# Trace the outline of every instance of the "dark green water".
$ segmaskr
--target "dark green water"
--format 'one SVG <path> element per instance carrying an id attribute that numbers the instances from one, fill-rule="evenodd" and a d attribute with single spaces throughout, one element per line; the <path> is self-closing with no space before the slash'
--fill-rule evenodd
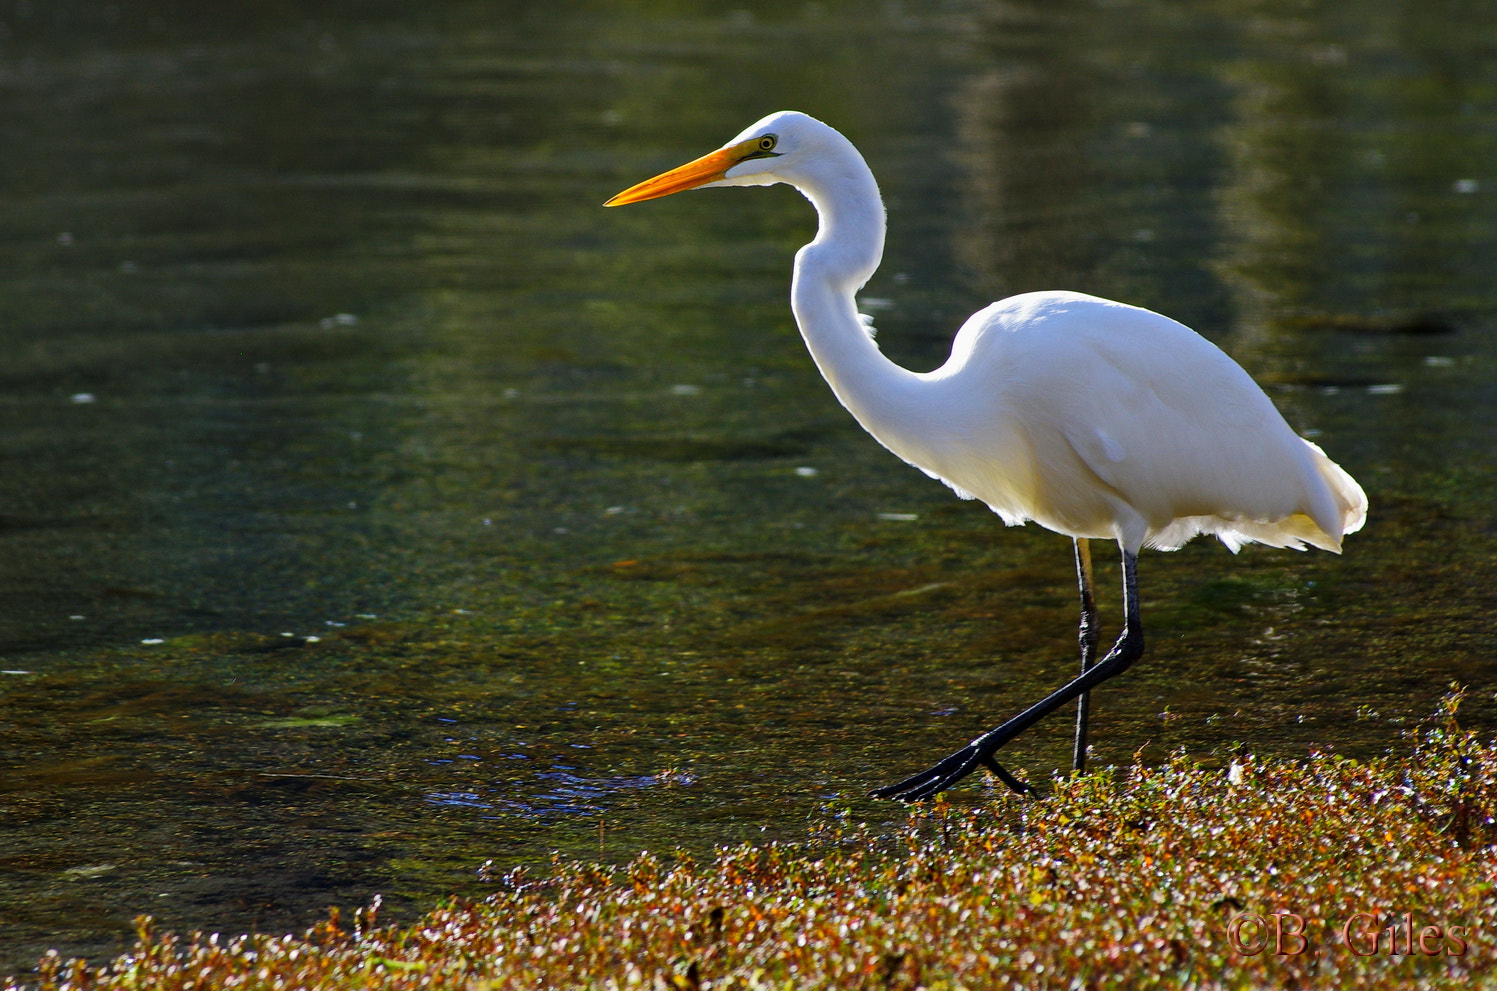
<path id="1" fill-rule="evenodd" d="M 0 876 L 0 971 L 24 971 L 46 947 L 100 957 L 121 948 L 137 913 L 178 929 L 289 931 L 380 893 L 396 918 L 522 864 L 787 837 L 834 813 L 895 822 L 903 812 L 860 796 L 959 744 L 1071 674 L 1075 624 L 1069 542 L 1034 528 L 1009 530 L 866 439 L 817 376 L 787 312 L 788 268 L 814 217 L 789 189 L 708 192 L 610 212 L 598 204 L 624 186 L 714 147 L 768 111 L 794 106 L 824 118 L 858 142 L 884 185 L 892 230 L 884 267 L 864 294 L 887 354 L 914 368 L 938 365 L 959 321 L 991 299 L 1034 288 L 1078 288 L 1167 311 L 1224 345 L 1370 494 L 1373 515 L 1342 557 L 1196 544 L 1141 564 L 1150 655 L 1094 701 L 1097 761 L 1194 753 L 1384 753 L 1457 681 L 1470 686 L 1467 720 L 1494 728 L 1493 501 L 1497 415 L 1497 8 L 1482 2 L 1132 2 L 665 4 L 380 3 L 256 4 L 238 12 L 160 0 L 143 4 L 23 3 L 0 5 Z M 1005 762 L 1040 780 L 1068 759 L 1060 719 L 1017 741 Z"/>

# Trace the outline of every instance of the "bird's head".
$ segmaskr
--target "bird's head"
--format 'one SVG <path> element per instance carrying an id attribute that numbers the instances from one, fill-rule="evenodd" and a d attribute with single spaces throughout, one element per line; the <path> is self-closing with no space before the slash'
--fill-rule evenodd
<path id="1" fill-rule="evenodd" d="M 763 118 L 715 151 L 629 188 L 608 200 L 604 206 L 618 206 L 666 196 L 689 189 L 722 186 L 770 185 L 783 182 L 796 183 L 809 163 L 816 158 L 816 150 L 829 136 L 841 137 L 830 127 L 802 113 L 783 110 Z"/>

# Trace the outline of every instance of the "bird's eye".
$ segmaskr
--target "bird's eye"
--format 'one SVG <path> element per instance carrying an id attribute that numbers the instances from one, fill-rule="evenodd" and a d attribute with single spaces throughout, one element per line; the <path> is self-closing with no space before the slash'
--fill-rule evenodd
<path id="1" fill-rule="evenodd" d="M 781 154 L 773 150 L 778 145 L 778 138 L 777 134 L 769 133 L 746 141 L 738 147 L 741 160 L 761 159 L 777 157 Z"/>

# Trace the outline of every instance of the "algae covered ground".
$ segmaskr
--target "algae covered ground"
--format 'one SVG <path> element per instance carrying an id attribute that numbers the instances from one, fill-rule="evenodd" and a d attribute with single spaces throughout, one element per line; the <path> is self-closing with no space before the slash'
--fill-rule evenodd
<path id="1" fill-rule="evenodd" d="M 943 803 L 913 809 L 905 827 L 890 834 L 831 817 L 807 844 L 724 847 L 709 864 L 681 854 L 643 854 L 621 868 L 558 862 L 545 877 L 514 871 L 484 901 L 448 903 L 411 926 L 381 926 L 377 904 L 347 919 L 335 914 L 302 935 L 167 934 L 142 917 L 134 949 L 103 967 L 49 956 L 41 965 L 42 989 L 205 988 L 818 988 L 1491 987 L 1497 970 L 1497 746 L 1458 726 L 1459 692 L 1395 755 L 1365 762 L 1313 752 L 1304 759 L 1261 760 L 1246 754 L 1212 767 L 1180 753 L 1163 766 L 1133 765 L 1055 781 L 1043 798 L 1001 797 L 966 809 Z"/>

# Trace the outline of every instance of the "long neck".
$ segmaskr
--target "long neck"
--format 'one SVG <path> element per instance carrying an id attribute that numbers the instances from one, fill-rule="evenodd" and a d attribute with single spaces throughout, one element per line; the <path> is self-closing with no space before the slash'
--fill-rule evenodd
<path id="1" fill-rule="evenodd" d="M 848 144 L 823 175 L 795 183 L 817 209 L 820 225 L 816 238 L 797 253 L 792 289 L 792 307 L 799 329 L 816 364 L 842 404 L 880 441 L 897 451 L 900 426 L 909 427 L 908 413 L 919 404 L 913 394 L 920 386 L 919 378 L 882 355 L 857 314 L 855 294 L 874 273 L 882 256 L 885 230 L 884 210 L 875 180 L 860 155 Z"/>

